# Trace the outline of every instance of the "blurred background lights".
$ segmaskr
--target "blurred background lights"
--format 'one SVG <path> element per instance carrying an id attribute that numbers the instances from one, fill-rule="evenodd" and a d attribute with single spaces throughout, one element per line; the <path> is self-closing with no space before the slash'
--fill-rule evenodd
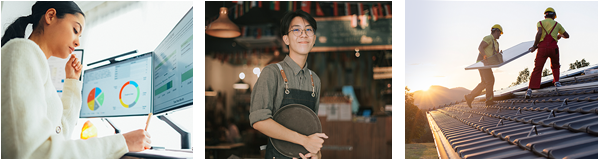
<path id="1" fill-rule="evenodd" d="M 239 77 L 241 80 L 245 78 L 245 75 L 242 71 L 239 75 Z"/>

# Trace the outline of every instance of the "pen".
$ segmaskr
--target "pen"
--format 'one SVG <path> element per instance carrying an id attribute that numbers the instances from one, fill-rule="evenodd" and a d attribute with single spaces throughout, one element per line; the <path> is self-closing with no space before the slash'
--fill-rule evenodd
<path id="1" fill-rule="evenodd" d="M 146 124 L 145 131 L 147 131 L 147 127 L 148 128 L 151 117 L 153 114 L 154 113 L 149 113 L 148 116 Z"/>

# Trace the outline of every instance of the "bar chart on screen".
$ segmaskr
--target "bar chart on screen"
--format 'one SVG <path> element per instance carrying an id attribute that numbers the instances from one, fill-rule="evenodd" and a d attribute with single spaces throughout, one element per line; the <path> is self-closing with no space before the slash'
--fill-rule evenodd
<path id="1" fill-rule="evenodd" d="M 159 113 L 176 108 L 180 106 L 187 105 L 192 102 L 193 98 L 193 26 L 192 9 L 179 22 L 154 51 L 154 73 L 153 78 L 154 90 L 153 94 L 154 98 L 154 114 Z"/>

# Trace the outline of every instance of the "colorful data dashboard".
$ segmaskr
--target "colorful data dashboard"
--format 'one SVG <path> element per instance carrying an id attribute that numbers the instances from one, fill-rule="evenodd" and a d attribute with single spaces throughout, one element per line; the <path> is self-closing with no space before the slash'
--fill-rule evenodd
<path id="1" fill-rule="evenodd" d="M 152 110 L 152 53 L 146 53 L 135 57 L 84 71 L 82 94 L 83 93 L 80 117 L 104 117 L 117 116 L 148 115 Z"/>
<path id="2" fill-rule="evenodd" d="M 116 61 L 115 58 L 130 54 L 128 53 L 97 62 L 108 61 L 112 62 L 106 65 L 84 71 L 83 79 L 82 98 L 83 96 L 80 118 L 97 117 L 134 116 L 146 115 L 150 113 L 158 114 L 193 105 L 193 8 L 191 8 L 157 47 L 153 52 L 143 54 L 124 60 Z"/>
<path id="3" fill-rule="evenodd" d="M 166 111 L 171 110 L 192 104 L 193 100 L 193 7 L 186 14 L 166 37 L 158 46 L 154 51 L 154 72 L 153 77 L 154 99 L 154 114 L 162 113 Z"/>

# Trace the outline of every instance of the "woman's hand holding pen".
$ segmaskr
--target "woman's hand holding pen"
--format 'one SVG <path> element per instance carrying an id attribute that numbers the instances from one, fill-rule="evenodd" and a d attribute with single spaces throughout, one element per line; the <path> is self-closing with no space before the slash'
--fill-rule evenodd
<path id="1" fill-rule="evenodd" d="M 151 148 L 151 138 L 148 132 L 142 129 L 138 129 L 127 133 L 124 133 L 123 135 L 126 141 L 126 142 L 129 152 L 139 152 Z"/>
<path id="2" fill-rule="evenodd" d="M 71 54 L 71 56 L 67 63 L 66 64 L 65 68 L 66 78 L 69 79 L 79 79 L 82 70 L 82 66 L 81 63 L 78 58 L 76 58 L 74 54 Z"/>

